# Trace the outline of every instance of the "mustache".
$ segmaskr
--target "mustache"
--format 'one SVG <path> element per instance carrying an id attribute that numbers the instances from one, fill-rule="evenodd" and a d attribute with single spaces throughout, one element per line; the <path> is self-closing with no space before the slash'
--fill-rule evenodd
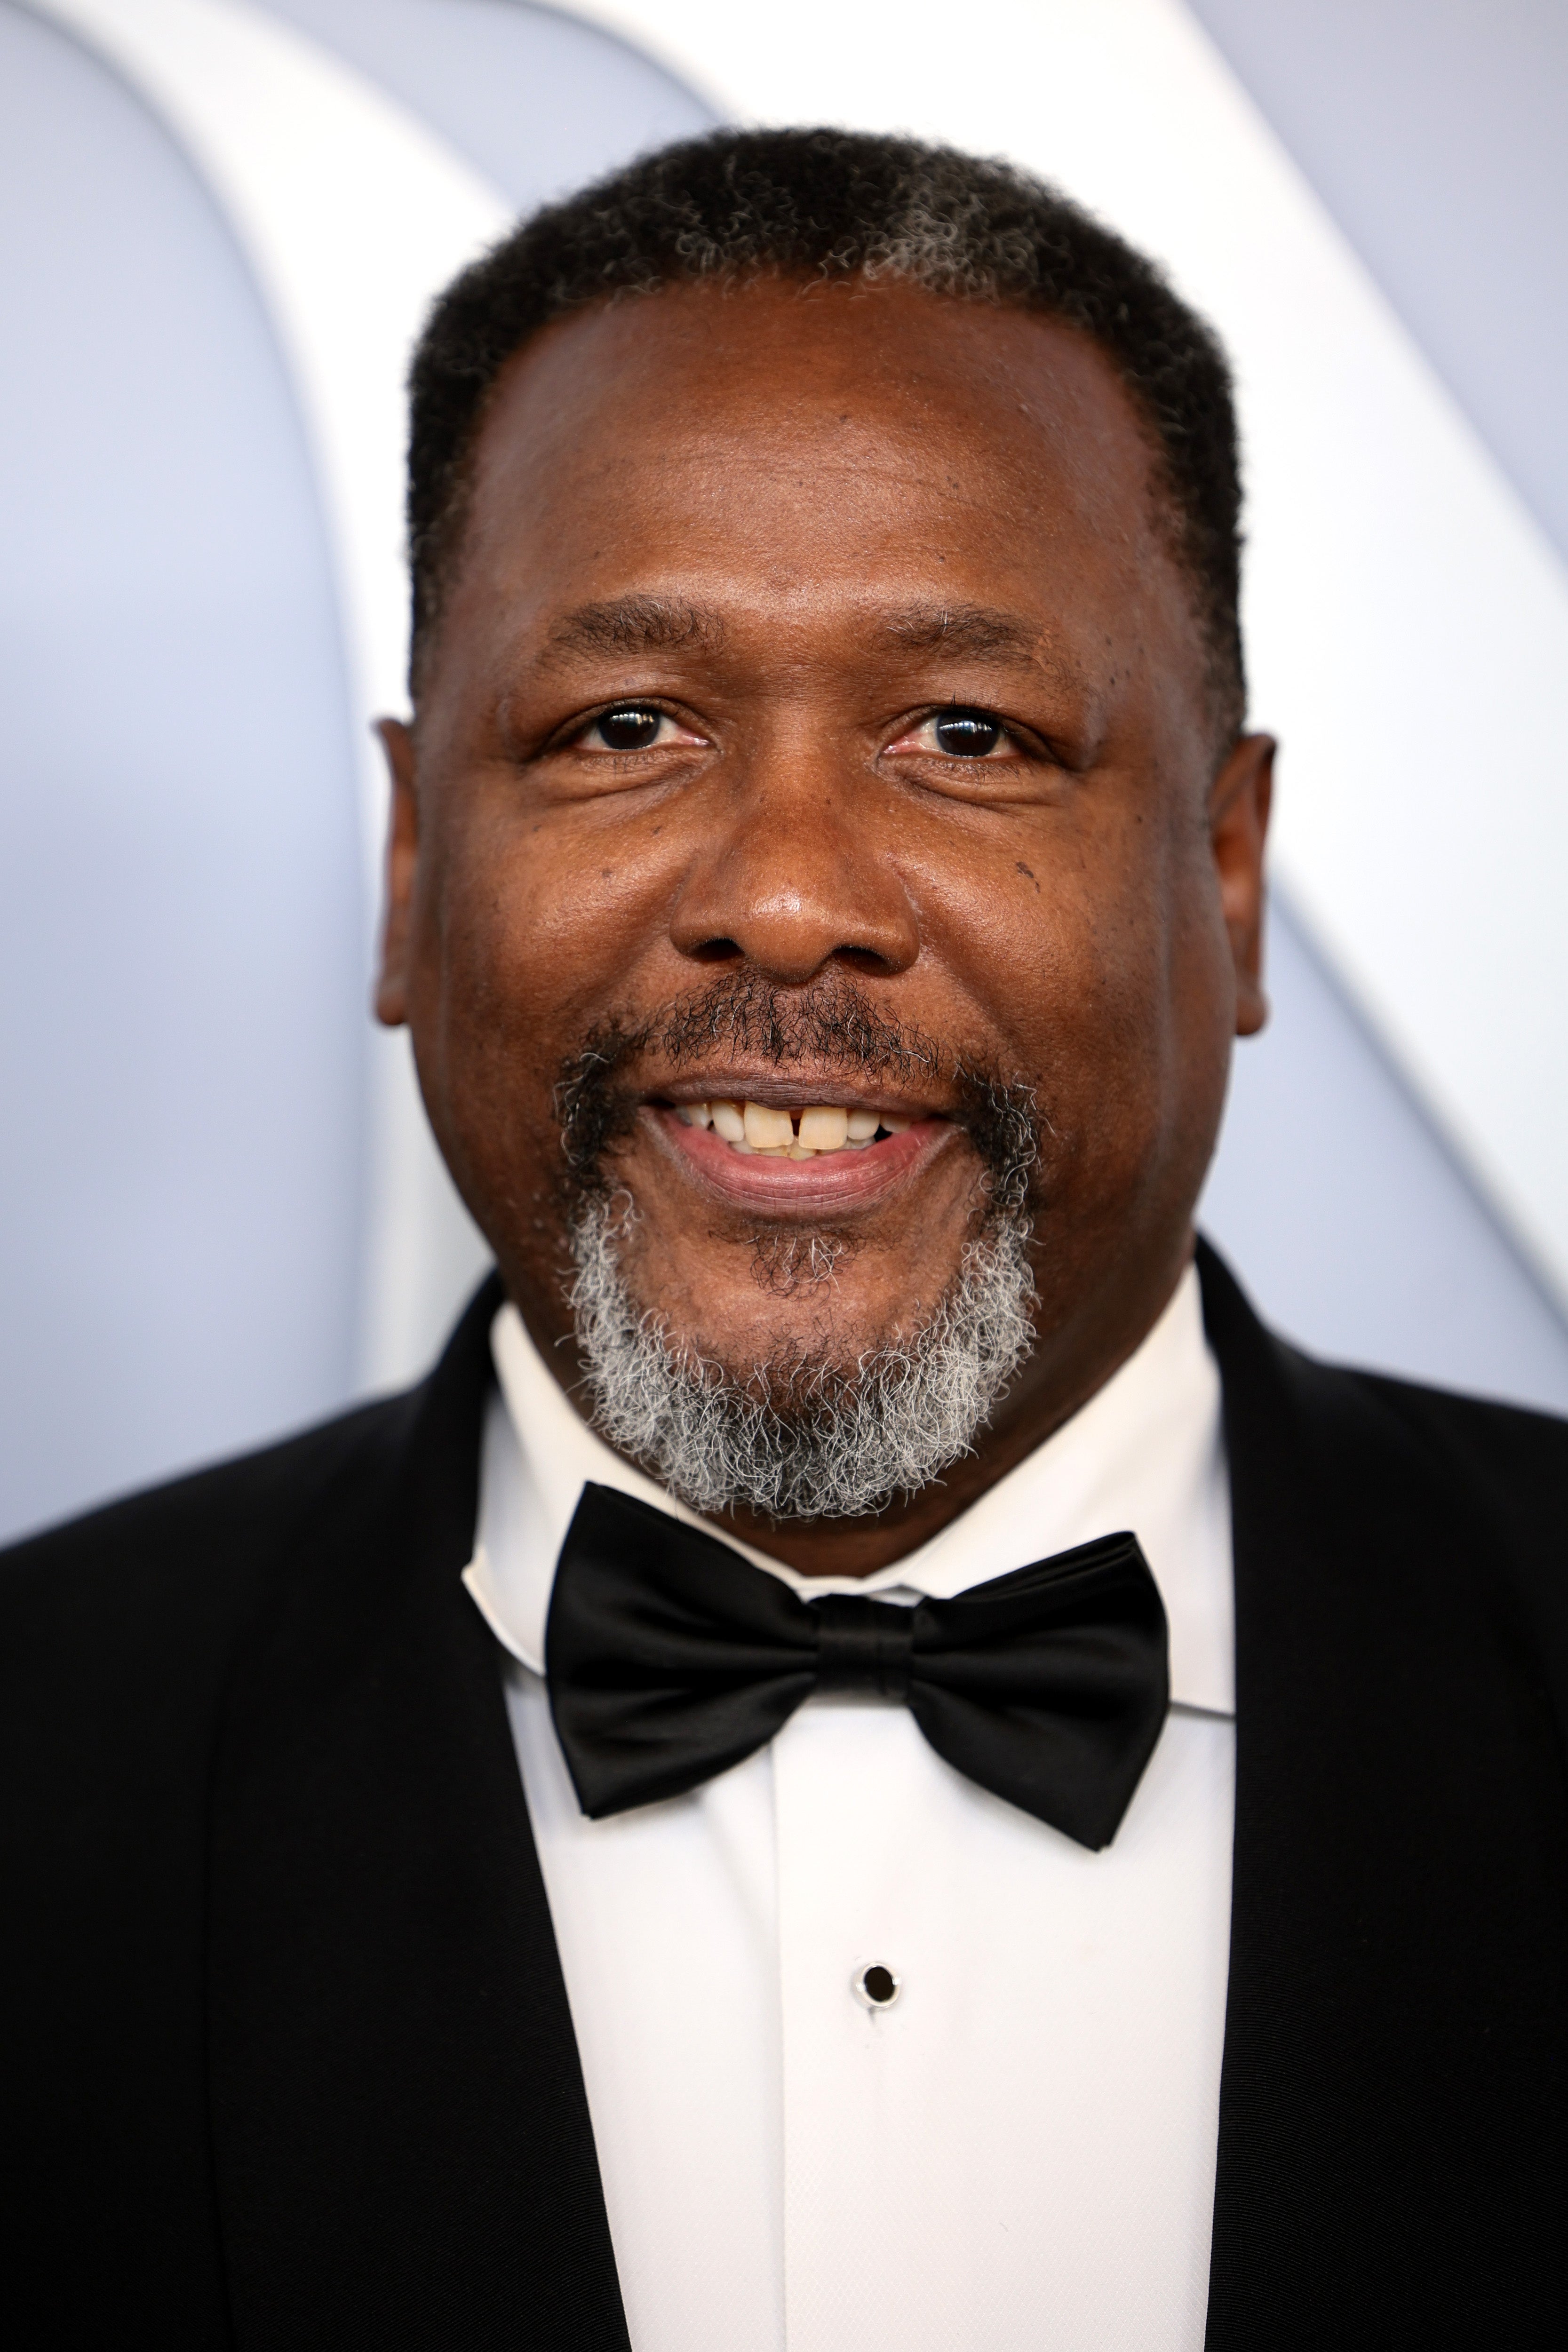
<path id="1" fill-rule="evenodd" d="M 883 1014 L 850 975 L 837 971 L 805 990 L 786 989 L 753 974 L 731 972 L 636 1021 L 615 1016 L 597 1025 L 562 1066 L 553 1095 L 569 1190 L 579 1201 L 607 1189 L 606 1161 L 635 1123 L 639 1099 L 633 1074 L 651 1057 L 677 1072 L 721 1051 L 747 1055 L 784 1072 L 803 1062 L 842 1076 L 901 1084 L 942 1083 L 954 1098 L 955 1113 L 982 1160 L 993 1214 L 1016 1214 L 1033 1204 L 1047 1120 L 1030 1084 L 978 1055 L 950 1053 L 916 1026 Z"/>

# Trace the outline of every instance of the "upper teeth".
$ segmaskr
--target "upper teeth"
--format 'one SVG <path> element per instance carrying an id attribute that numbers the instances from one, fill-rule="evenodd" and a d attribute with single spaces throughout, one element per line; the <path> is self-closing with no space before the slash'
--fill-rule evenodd
<path id="1" fill-rule="evenodd" d="M 879 1133 L 898 1134 L 912 1125 L 910 1117 L 835 1106 L 812 1106 L 795 1110 L 752 1102 L 723 1099 L 677 1105 L 678 1116 L 689 1126 L 711 1129 L 739 1152 L 801 1160 L 870 1143 Z"/>

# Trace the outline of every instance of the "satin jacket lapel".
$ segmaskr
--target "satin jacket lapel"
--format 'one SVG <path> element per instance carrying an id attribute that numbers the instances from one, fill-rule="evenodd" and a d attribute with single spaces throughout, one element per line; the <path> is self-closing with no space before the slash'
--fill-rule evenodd
<path id="1" fill-rule="evenodd" d="M 1489 1536 L 1466 1486 L 1373 1381 L 1311 1364 L 1266 1334 L 1217 1258 L 1200 1257 L 1207 1325 L 1222 1372 L 1234 1511 L 1237 1593 L 1237 1778 L 1232 1938 L 1207 2343 L 1210 2352 L 1527 2347 L 1555 2341 L 1561 2193 L 1564 1859 L 1560 1769 L 1541 1695 L 1486 1568 Z"/>
<path id="2" fill-rule="evenodd" d="M 472 1546 L 493 1287 L 477 1298 L 433 1379 L 373 1441 L 373 1458 L 345 1461 L 339 1496 L 317 1499 L 301 1528 L 299 1570 L 255 1641 L 233 1696 L 214 1803 L 211 2053 L 216 2160 L 236 2334 L 241 2352 L 311 2344 L 625 2352 L 627 2340 L 572 2024 L 502 1701 L 496 1649 L 458 1580 Z"/>

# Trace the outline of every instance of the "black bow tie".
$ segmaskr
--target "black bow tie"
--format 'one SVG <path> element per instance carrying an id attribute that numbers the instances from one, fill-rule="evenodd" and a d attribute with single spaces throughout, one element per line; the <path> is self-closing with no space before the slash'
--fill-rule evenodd
<path id="1" fill-rule="evenodd" d="M 968 1778 L 1094 1850 L 1113 1837 L 1155 1744 L 1168 1705 L 1167 1625 L 1161 1597 L 1134 1536 L 1116 1533 L 943 1600 L 906 1606 L 855 1595 L 806 1601 L 721 1542 L 617 1491 L 587 1483 L 562 1549 L 547 1621 L 546 1665 L 553 1719 L 583 1811 L 595 1819 L 689 1791 L 764 1746 L 814 1691 L 863 1691 L 906 1703 L 931 1748 Z"/>

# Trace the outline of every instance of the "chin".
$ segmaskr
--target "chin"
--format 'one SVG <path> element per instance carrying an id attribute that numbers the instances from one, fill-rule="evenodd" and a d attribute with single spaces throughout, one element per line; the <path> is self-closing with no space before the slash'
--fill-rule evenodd
<path id="1" fill-rule="evenodd" d="M 603 1433 L 700 1511 L 739 1507 L 775 1520 L 866 1516 L 921 1487 L 972 1449 L 994 1406 L 1033 1347 L 1034 1289 L 1023 1219 L 1004 1219 L 964 1250 L 953 1279 L 890 1339 L 868 1323 L 847 1335 L 842 1316 L 772 1307 L 717 1332 L 706 1322 L 683 1328 L 619 1261 L 627 1228 L 601 1202 L 584 1212 L 573 1234 L 577 1276 L 572 1298 L 579 1350 Z M 745 1326 L 757 1335 L 748 1350 Z"/>

